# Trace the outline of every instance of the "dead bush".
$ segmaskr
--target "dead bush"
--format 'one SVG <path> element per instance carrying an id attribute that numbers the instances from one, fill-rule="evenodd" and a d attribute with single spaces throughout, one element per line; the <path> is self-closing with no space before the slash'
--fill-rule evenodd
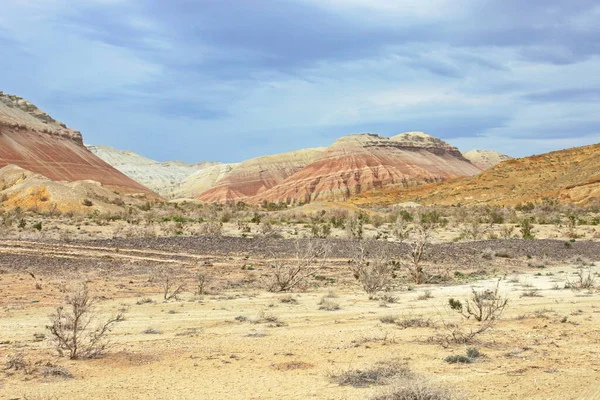
<path id="1" fill-rule="evenodd" d="M 350 262 L 350 268 L 354 276 L 360 283 L 365 291 L 372 300 L 377 292 L 390 289 L 393 281 L 393 264 L 382 250 L 376 251 L 377 247 L 370 242 L 360 242 L 356 248 L 354 256 Z"/>
<path id="2" fill-rule="evenodd" d="M 270 263 L 272 270 L 271 274 L 266 277 L 266 285 L 268 290 L 272 292 L 282 292 L 291 290 L 304 284 L 308 278 L 314 275 L 318 270 L 318 264 L 322 263 L 329 252 L 329 248 L 328 244 L 322 241 L 314 240 L 310 240 L 302 242 L 295 241 L 295 257 L 291 260 L 275 260 Z"/>
<path id="3" fill-rule="evenodd" d="M 174 269 L 170 268 L 166 268 L 158 274 L 157 280 L 162 289 L 163 293 L 163 298 L 165 301 L 174 300 L 178 300 L 180 295 L 185 291 L 185 283 L 182 277 L 178 276 Z"/>
<path id="4" fill-rule="evenodd" d="M 452 345 L 468 345 L 477 343 L 477 337 L 493 327 L 496 322 L 492 320 L 488 320 L 476 328 L 467 329 L 456 324 L 443 322 L 443 326 L 442 331 L 428 338 L 427 342 L 438 344 L 445 348 L 449 347 Z"/>
<path id="5" fill-rule="evenodd" d="M 196 290 L 195 294 L 199 296 L 205 295 L 208 288 L 209 283 L 211 282 L 212 278 L 209 274 L 201 272 L 196 273 Z"/>
<path id="6" fill-rule="evenodd" d="M 500 294 L 499 291 L 500 280 L 499 280 L 494 289 L 477 290 L 472 287 L 472 294 L 470 299 L 465 300 L 464 304 L 458 300 L 451 298 L 449 301 L 450 308 L 458 312 L 464 317 L 468 319 L 472 317 L 479 322 L 498 319 L 508 304 L 508 299 Z"/>
<path id="7" fill-rule="evenodd" d="M 103 321 L 100 314 L 96 310 L 95 300 L 90 294 L 87 284 L 83 283 L 76 289 L 66 295 L 63 303 L 50 316 L 50 325 L 46 326 L 54 340 L 56 349 L 61 356 L 66 354 L 72 359 L 97 357 L 103 354 L 107 348 L 108 344 L 106 337 L 116 323 L 124 319 L 120 313 Z"/>
<path id="8" fill-rule="evenodd" d="M 408 221 L 403 218 L 399 217 L 395 221 L 392 226 L 392 233 L 395 238 L 401 243 L 408 239 L 410 235 L 412 228 L 409 226 Z"/>
<path id="9" fill-rule="evenodd" d="M 567 276 L 565 284 L 565 288 L 577 290 L 586 289 L 593 289 L 595 286 L 595 278 L 591 269 L 592 268 L 583 269 L 585 268 L 579 268 L 575 275 L 576 275 L 576 279 L 570 280 Z"/>
<path id="10" fill-rule="evenodd" d="M 222 236 L 223 226 L 223 224 L 219 222 L 206 222 L 201 224 L 199 229 L 199 233 L 201 236 L 218 237 Z"/>
<path id="11" fill-rule="evenodd" d="M 415 225 L 414 233 L 408 241 L 410 248 L 410 253 L 403 263 L 412 281 L 416 284 L 426 283 L 428 275 L 423 266 L 423 262 L 425 258 L 427 249 L 430 243 L 432 235 L 439 226 L 443 225 L 448 222 L 435 211 L 421 213 Z"/>
<path id="12" fill-rule="evenodd" d="M 19 351 L 12 354 L 7 354 L 4 366 L 4 370 L 7 371 L 11 370 L 24 372 L 26 375 L 30 375 L 36 371 L 36 367 L 25 358 L 23 352 Z"/>

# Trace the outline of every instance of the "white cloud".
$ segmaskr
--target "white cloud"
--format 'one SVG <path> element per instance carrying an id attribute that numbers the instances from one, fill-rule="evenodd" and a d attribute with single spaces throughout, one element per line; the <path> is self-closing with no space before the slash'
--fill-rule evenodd
<path id="1" fill-rule="evenodd" d="M 345 14 L 349 14 L 357 16 L 361 15 L 366 19 L 370 17 L 376 16 L 383 19 L 398 18 L 442 19 L 448 19 L 461 13 L 466 0 L 398 0 L 394 1 L 386 0 L 301 0 L 317 6 L 340 13 Z"/>

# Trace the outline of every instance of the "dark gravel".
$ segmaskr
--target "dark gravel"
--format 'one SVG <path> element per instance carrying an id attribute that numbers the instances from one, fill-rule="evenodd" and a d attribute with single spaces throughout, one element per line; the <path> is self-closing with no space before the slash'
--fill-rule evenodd
<path id="1" fill-rule="evenodd" d="M 257 259 L 292 256 L 296 250 L 294 240 L 221 237 L 169 237 L 167 238 L 124 238 L 120 239 L 68 242 L 72 246 L 107 247 L 106 255 L 99 257 L 83 255 L 65 258 L 45 253 L 42 245 L 60 249 L 64 243 L 53 241 L 40 242 L 40 254 L 26 254 L 0 253 L 0 269 L 9 271 L 26 269 L 30 267 L 41 268 L 49 272 L 55 269 L 79 270 L 91 267 L 121 270 L 144 266 L 158 266 L 166 264 L 158 260 L 129 261 L 111 257 L 110 253 L 118 252 L 122 254 L 134 249 L 143 251 L 134 255 L 154 255 L 150 253 L 145 254 L 143 250 L 213 256 L 217 259 L 246 257 Z M 570 261 L 578 257 L 594 261 L 600 259 L 600 242 L 582 241 L 565 245 L 565 241 L 547 240 L 490 240 L 486 241 L 434 244 L 430 245 L 427 258 L 427 263 L 469 268 L 488 265 L 492 262 L 484 258 L 483 254 L 490 251 L 505 256 L 500 259 L 515 263 L 522 263 L 530 258 L 543 259 L 556 262 Z M 318 239 L 328 242 L 331 246 L 330 258 L 350 259 L 358 243 L 354 241 L 334 239 Z M 409 250 L 409 245 L 378 241 L 372 242 L 374 247 L 382 250 L 391 257 L 398 259 L 406 256 Z M 190 261 L 183 255 L 174 254 L 159 257 L 163 259 Z M 299 239 L 302 244 L 309 239 Z"/>
<path id="2" fill-rule="evenodd" d="M 293 255 L 295 250 L 295 240 L 270 239 L 266 238 L 204 237 L 162 237 L 160 238 L 126 239 L 117 239 L 81 242 L 73 242 L 74 244 L 139 249 L 147 249 L 198 254 L 225 255 L 249 255 L 255 257 L 275 255 Z M 584 241 L 569 243 L 568 248 L 563 240 L 526 240 L 512 239 L 510 240 L 492 240 L 469 242 L 431 244 L 430 249 L 430 260 L 437 262 L 455 262 L 461 259 L 481 258 L 482 253 L 487 249 L 506 252 L 513 258 L 530 256 L 535 257 L 545 257 L 556 260 L 568 260 L 577 256 L 593 259 L 600 256 L 600 242 Z M 331 245 L 331 258 L 349 258 L 359 242 L 339 239 L 315 239 L 327 242 Z M 377 248 L 382 248 L 385 252 L 393 257 L 400 257 L 408 252 L 409 246 L 404 244 L 376 241 L 373 245 Z M 310 239 L 297 239 L 302 243 Z"/>

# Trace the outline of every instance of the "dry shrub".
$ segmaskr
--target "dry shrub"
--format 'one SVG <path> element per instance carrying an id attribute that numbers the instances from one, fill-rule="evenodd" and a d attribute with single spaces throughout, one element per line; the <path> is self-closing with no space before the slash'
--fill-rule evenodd
<path id="1" fill-rule="evenodd" d="M 427 341 L 430 343 L 435 343 L 440 345 L 445 348 L 455 345 L 468 345 L 477 343 L 477 337 L 493 327 L 496 322 L 492 320 L 489 320 L 476 328 L 467 329 L 456 324 L 454 324 L 443 322 L 443 330 L 435 335 L 429 337 Z"/>
<path id="2" fill-rule="evenodd" d="M 416 379 L 401 379 L 397 381 L 388 389 L 382 393 L 371 398 L 373 400 L 451 400 L 458 398 L 446 389 L 441 387 L 435 386 L 431 383 L 423 379 L 418 378 Z"/>
<path id="3" fill-rule="evenodd" d="M 27 375 L 30 375 L 35 372 L 36 368 L 32 363 L 27 360 L 22 352 L 21 351 L 11 354 L 7 354 L 4 366 L 4 371 L 10 371 L 10 370 L 23 372 Z"/>
<path id="4" fill-rule="evenodd" d="M 413 233 L 408 241 L 410 248 L 410 252 L 403 263 L 412 281 L 416 284 L 421 284 L 426 282 L 429 277 L 427 272 L 424 268 L 423 263 L 426 257 L 426 252 L 429 247 L 433 233 L 441 226 L 445 225 L 448 222 L 435 210 L 433 211 L 420 213 L 415 223 Z"/>
<path id="5" fill-rule="evenodd" d="M 287 304 L 293 304 L 295 305 L 299 303 L 297 299 L 290 294 L 280 297 L 279 301 L 282 303 Z"/>
<path id="6" fill-rule="evenodd" d="M 185 283 L 183 278 L 177 275 L 176 271 L 172 268 L 166 268 L 160 272 L 157 277 L 157 281 L 162 288 L 163 294 L 163 298 L 165 301 L 174 300 L 178 300 L 180 295 L 185 291 Z"/>
<path id="7" fill-rule="evenodd" d="M 350 262 L 350 268 L 354 276 L 361 284 L 363 288 L 370 298 L 373 298 L 377 292 L 390 289 L 393 281 L 393 264 L 386 254 L 382 250 L 376 251 L 377 247 L 370 242 L 361 242 L 358 245 L 354 256 Z"/>
<path id="8" fill-rule="evenodd" d="M 201 224 L 199 229 L 199 233 L 201 236 L 218 237 L 222 236 L 223 226 L 223 224 L 219 222 L 206 222 Z"/>
<path id="9" fill-rule="evenodd" d="M 43 377 L 55 377 L 67 379 L 71 379 L 74 377 L 69 370 L 64 367 L 52 364 L 48 364 L 43 367 L 42 372 Z"/>
<path id="10" fill-rule="evenodd" d="M 462 355 L 461 354 L 457 355 L 451 355 L 444 358 L 444 362 L 455 364 L 467 364 L 475 362 L 483 356 L 478 349 L 473 347 L 467 348 L 466 354 Z"/>
<path id="11" fill-rule="evenodd" d="M 39 375 L 46 378 L 51 377 L 55 377 L 67 379 L 72 379 L 73 377 L 70 371 L 63 367 L 49 362 L 45 363 L 38 361 L 34 363 L 26 359 L 21 351 L 16 353 L 7 355 L 4 367 L 4 371 L 20 371 L 27 375 Z"/>
<path id="12" fill-rule="evenodd" d="M 101 322 L 101 315 L 96 311 L 96 302 L 89 292 L 87 284 L 83 283 L 76 289 L 68 293 L 65 297 L 63 304 L 56 308 L 55 312 L 50 315 L 50 325 L 46 326 L 54 339 L 56 349 L 62 357 L 65 353 L 72 359 L 97 357 L 103 354 L 107 348 L 108 344 L 106 336 L 112 329 L 116 323 L 123 320 L 123 316 L 119 314 Z"/>
<path id="13" fill-rule="evenodd" d="M 417 300 L 427 300 L 433 298 L 432 291 L 430 290 L 425 290 L 422 294 L 417 297 Z"/>
<path id="14" fill-rule="evenodd" d="M 298 241 L 295 242 L 295 256 L 292 261 L 286 260 L 278 260 L 271 262 L 272 272 L 266 279 L 266 285 L 268 290 L 272 292 L 282 292 L 291 290 L 304 284 L 308 278 L 314 275 L 318 270 L 318 264 L 322 263 L 329 253 L 329 246 L 325 241 L 311 240 L 302 242 Z"/>
<path id="15" fill-rule="evenodd" d="M 337 301 L 330 299 L 332 298 L 322 297 L 318 304 L 320 310 L 331 311 L 336 311 L 341 309 L 340 303 Z"/>
<path id="16" fill-rule="evenodd" d="M 425 318 L 422 316 L 407 316 L 396 321 L 396 325 L 404 329 L 414 327 L 431 327 L 435 326 L 434 322 L 429 318 Z"/>
<path id="17" fill-rule="evenodd" d="M 464 304 L 458 300 L 453 299 L 449 299 L 449 304 L 451 308 L 459 313 L 464 317 L 468 319 L 472 317 L 479 322 L 498 319 L 508 304 L 508 299 L 500 294 L 500 279 L 497 284 L 493 289 L 476 290 L 472 287 L 472 294 L 470 299 L 465 300 Z"/>
<path id="18" fill-rule="evenodd" d="M 395 378 L 412 378 L 413 374 L 408 368 L 397 362 L 379 362 L 371 367 L 363 369 L 353 369 L 337 374 L 330 374 L 329 378 L 333 382 L 341 386 L 364 387 L 375 385 L 382 385 L 389 384 Z"/>
<path id="19" fill-rule="evenodd" d="M 268 323 L 270 327 L 280 327 L 287 326 L 287 324 L 279 319 L 279 317 L 278 317 L 263 310 L 259 313 L 258 318 L 250 320 L 251 323 L 255 324 L 264 323 Z"/>
<path id="20" fill-rule="evenodd" d="M 209 283 L 211 282 L 212 278 L 209 274 L 201 272 L 196 273 L 196 295 L 201 296 L 205 294 L 208 288 Z"/>
<path id="21" fill-rule="evenodd" d="M 394 324 L 404 329 L 414 327 L 434 327 L 435 323 L 429 318 L 425 318 L 422 316 L 415 316 L 411 315 L 400 317 L 392 315 L 381 317 L 380 320 L 383 323 L 390 324 Z"/>
<path id="22" fill-rule="evenodd" d="M 576 274 L 576 280 L 570 280 L 566 277 L 565 288 L 577 290 L 586 289 L 593 289 L 595 286 L 595 278 L 591 269 L 592 268 L 583 269 L 585 268 L 579 268 Z"/>

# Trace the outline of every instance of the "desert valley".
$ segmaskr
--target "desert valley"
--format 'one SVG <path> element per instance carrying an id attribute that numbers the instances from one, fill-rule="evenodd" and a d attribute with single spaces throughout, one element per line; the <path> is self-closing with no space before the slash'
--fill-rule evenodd
<path id="1" fill-rule="evenodd" d="M 444 141 L 421 132 L 407 132 L 389 138 L 371 133 L 343 136 L 329 146 L 260 157 L 236 163 L 159 161 L 106 146 L 85 146 L 82 136 L 20 97 L 0 93 L 0 353 L 4 362 L 0 383 L 0 397 L 8 399 L 434 399 L 600 399 L 600 186 L 600 144 L 517 159 L 489 150 L 462 152 Z"/>

